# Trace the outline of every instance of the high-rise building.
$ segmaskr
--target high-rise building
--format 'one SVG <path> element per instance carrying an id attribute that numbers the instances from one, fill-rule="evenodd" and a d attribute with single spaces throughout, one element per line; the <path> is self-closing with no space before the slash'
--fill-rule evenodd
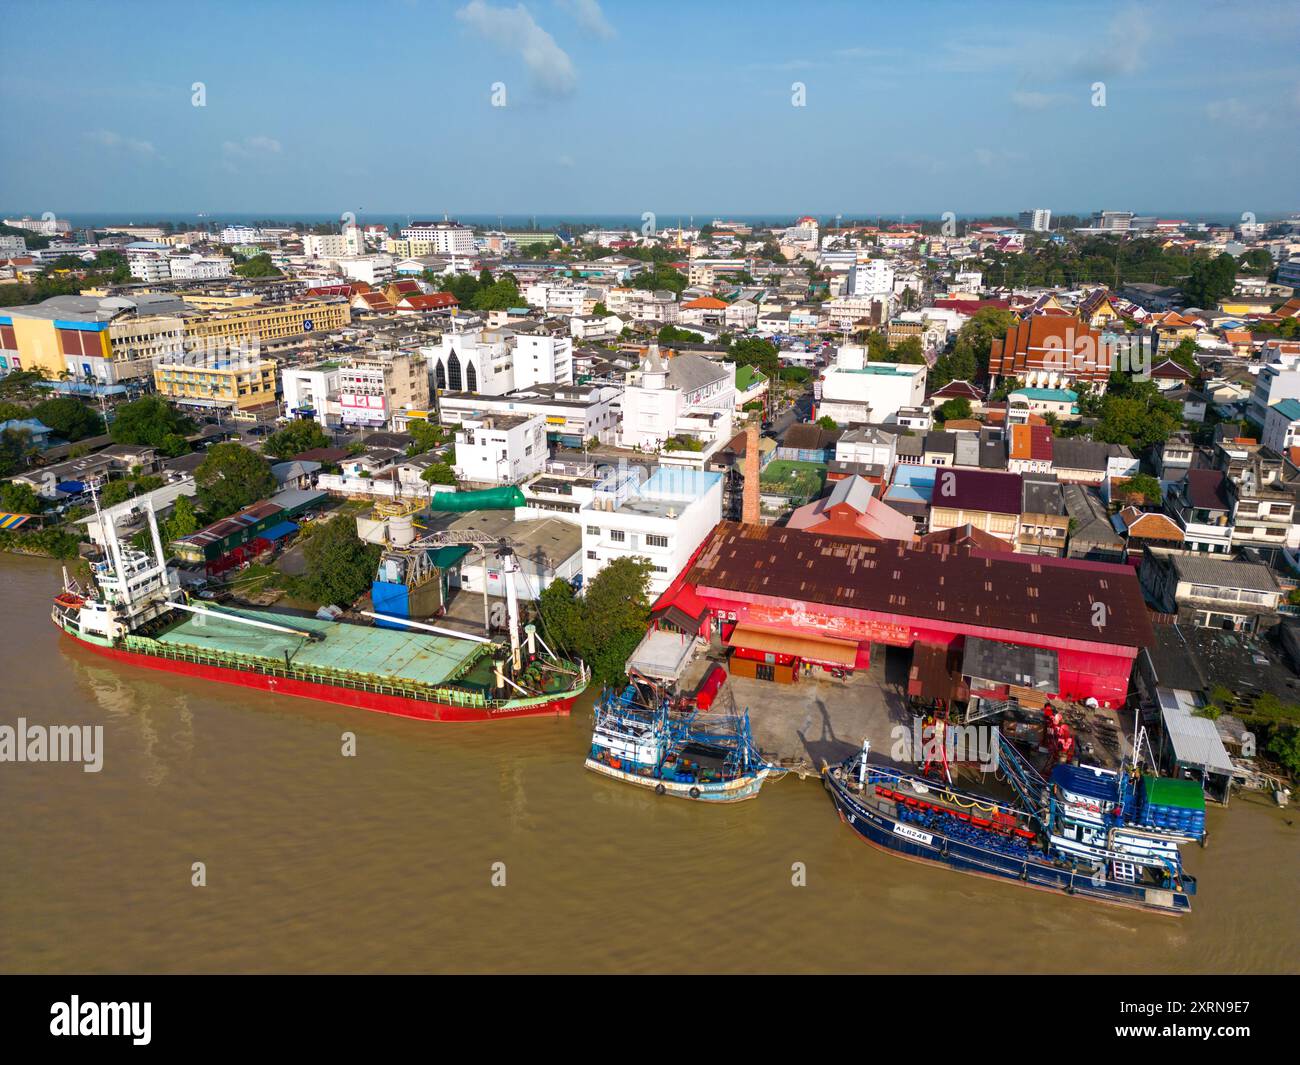
<path id="1" fill-rule="evenodd" d="M 1051 209 L 1038 208 L 1021 212 L 1019 216 L 1019 227 L 1033 232 L 1048 232 L 1051 227 Z"/>
<path id="2" fill-rule="evenodd" d="M 412 241 L 424 241 L 429 242 L 431 253 L 437 255 L 472 254 L 474 249 L 473 230 L 469 227 L 448 221 L 415 221 L 401 230 L 401 236 Z"/>

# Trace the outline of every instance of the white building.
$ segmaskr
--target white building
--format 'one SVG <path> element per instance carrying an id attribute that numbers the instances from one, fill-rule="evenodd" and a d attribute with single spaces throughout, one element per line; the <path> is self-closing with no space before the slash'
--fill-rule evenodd
<path id="1" fill-rule="evenodd" d="M 224 227 L 220 235 L 220 242 L 224 245 L 234 245 L 255 244 L 265 239 L 263 232 L 256 228 L 238 225 Z"/>
<path id="2" fill-rule="evenodd" d="M 73 232 L 71 225 L 67 220 L 49 217 L 35 218 L 26 216 L 17 219 L 3 218 L 4 224 L 13 228 L 22 229 L 40 236 L 56 236 Z"/>
<path id="3" fill-rule="evenodd" d="M 467 392 L 490 396 L 500 396 L 510 392 L 530 389 L 540 385 L 564 385 L 573 381 L 573 342 L 571 337 L 544 334 L 516 333 L 509 328 L 489 329 L 478 327 L 462 332 L 443 333 L 438 344 L 422 349 L 432 367 L 435 384 L 440 392 Z"/>
<path id="4" fill-rule="evenodd" d="M 340 426 L 342 420 L 339 400 L 340 372 L 338 367 L 315 366 L 311 367 L 286 367 L 281 370 L 280 381 L 286 415 L 292 417 L 311 417 L 324 427 Z"/>
<path id="5" fill-rule="evenodd" d="M 472 229 L 450 221 L 417 221 L 402 229 L 401 237 L 414 242 L 427 242 L 430 254 L 443 255 L 471 255 L 474 251 L 474 238 Z"/>
<path id="6" fill-rule="evenodd" d="M 484 484 L 517 484 L 543 470 L 548 457 L 544 419 L 538 414 L 485 414 L 478 417 L 465 417 L 455 437 L 455 472 L 458 479 Z"/>
<path id="7" fill-rule="evenodd" d="M 1261 441 L 1263 445 L 1285 456 L 1300 436 L 1300 400 L 1289 398 L 1269 407 L 1265 419 Z"/>
<path id="8" fill-rule="evenodd" d="M 825 370 L 820 380 L 820 403 L 817 410 L 818 415 L 830 417 L 840 424 L 885 423 L 896 417 L 899 408 L 922 406 L 928 367 L 921 365 L 868 362 L 865 346 L 845 345 L 839 348 L 835 363 Z"/>
<path id="9" fill-rule="evenodd" d="M 690 351 L 666 359 L 661 356 L 657 343 L 652 343 L 635 370 L 627 374 L 622 406 L 621 445 L 651 451 L 658 450 L 671 438 L 691 437 L 702 445 L 701 455 L 705 456 L 730 439 L 735 400 L 735 364 L 713 361 Z"/>
<path id="10" fill-rule="evenodd" d="M 1019 227 L 1033 232 L 1048 232 L 1051 227 L 1051 209 L 1033 209 L 1019 213 Z"/>
<path id="11" fill-rule="evenodd" d="M 24 257 L 27 253 L 26 242 L 25 238 L 15 235 L 0 235 L 0 259 Z"/>
<path id="12" fill-rule="evenodd" d="M 170 280 L 172 276 L 168 255 L 163 251 L 153 250 L 127 251 L 127 261 L 132 277 L 144 282 L 153 283 Z"/>
<path id="13" fill-rule="evenodd" d="M 895 270 L 892 264 L 882 259 L 870 259 L 865 262 L 855 263 L 848 271 L 844 296 L 849 298 L 860 297 L 890 297 L 894 292 Z"/>
<path id="14" fill-rule="evenodd" d="M 439 408 L 440 420 L 446 425 L 455 425 L 482 413 L 517 414 L 538 414 L 544 419 L 548 443 L 576 449 L 592 438 L 612 443 L 616 437 L 619 419 L 620 390 L 610 385 L 543 385 L 501 396 L 463 393 L 445 393 L 440 396 Z"/>
<path id="15" fill-rule="evenodd" d="M 223 256 L 203 256 L 195 254 L 170 257 L 169 261 L 170 275 L 175 280 L 203 280 L 229 278 L 233 275 L 233 260 Z"/>
<path id="16" fill-rule="evenodd" d="M 578 515 L 583 525 L 583 578 L 586 585 L 612 560 L 624 557 L 643 557 L 651 563 L 649 595 L 652 599 L 663 593 L 721 519 L 723 474 L 672 467 L 661 467 L 641 485 L 629 470 L 611 476 L 596 490 L 593 502 Z"/>
<path id="17" fill-rule="evenodd" d="M 370 255 L 337 259 L 336 263 L 341 272 L 347 277 L 356 281 L 363 281 L 377 288 L 393 278 L 394 257 L 386 254 Z"/>

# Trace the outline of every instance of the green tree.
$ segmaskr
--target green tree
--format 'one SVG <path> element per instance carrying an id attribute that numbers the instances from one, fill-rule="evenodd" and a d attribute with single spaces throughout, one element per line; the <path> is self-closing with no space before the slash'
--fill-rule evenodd
<path id="1" fill-rule="evenodd" d="M 705 338 L 700 334 L 665 323 L 658 332 L 657 338 L 660 343 L 689 342 L 702 343 Z"/>
<path id="2" fill-rule="evenodd" d="M 754 366 L 770 379 L 779 376 L 781 368 L 778 349 L 770 342 L 754 336 L 731 340 L 725 355 L 726 360 L 741 364 Z"/>
<path id="3" fill-rule="evenodd" d="M 78 399 L 68 396 L 48 399 L 32 408 L 31 415 L 53 430 L 55 434 L 69 441 L 74 441 L 103 432 L 103 419 Z"/>
<path id="4" fill-rule="evenodd" d="M 1153 475 L 1139 473 L 1127 479 L 1118 489 L 1119 494 L 1126 498 L 1138 497 L 1144 504 L 1155 505 L 1161 504 L 1163 498 L 1160 483 Z"/>
<path id="5" fill-rule="evenodd" d="M 179 495 L 173 505 L 171 513 L 163 523 L 161 533 L 163 541 L 167 544 L 196 532 L 200 527 L 197 513 L 191 499 L 185 495 Z"/>
<path id="6" fill-rule="evenodd" d="M 592 580 L 581 598 L 575 596 L 568 582 L 556 581 L 543 591 L 539 605 L 546 637 L 581 657 L 591 667 L 594 679 L 605 684 L 618 683 L 625 675 L 625 663 L 645 633 L 649 610 L 648 590 L 652 566 L 648 559 L 623 557 L 610 562 Z"/>
<path id="7" fill-rule="evenodd" d="M 30 434 L 27 430 L 5 429 L 0 434 L 0 477 L 6 477 L 22 470 L 36 449 L 32 443 Z"/>
<path id="8" fill-rule="evenodd" d="M 1189 337 L 1184 339 L 1173 349 L 1167 354 L 1176 363 L 1194 374 L 1200 374 L 1200 367 L 1196 360 L 1195 356 L 1198 349 L 1195 339 Z"/>
<path id="9" fill-rule="evenodd" d="M 834 419 L 829 416 L 822 416 L 817 419 L 816 424 L 821 428 L 826 430 L 833 431 L 837 429 L 838 425 Z"/>
<path id="10" fill-rule="evenodd" d="M 268 254 L 262 253 L 253 256 L 244 262 L 234 267 L 233 272 L 245 278 L 270 278 L 282 276 L 280 271 L 274 264 Z"/>
<path id="11" fill-rule="evenodd" d="M 0 511 L 33 515 L 40 514 L 43 508 L 40 498 L 30 486 L 10 481 L 0 482 Z"/>
<path id="12" fill-rule="evenodd" d="M 1189 305 L 1208 309 L 1234 292 L 1237 263 L 1231 254 L 1224 252 L 1212 259 L 1198 258 L 1192 263 L 1190 273 L 1182 285 L 1182 292 Z"/>
<path id="13" fill-rule="evenodd" d="M 444 462 L 436 462 L 427 467 L 421 476 L 423 481 L 430 484 L 455 486 L 457 482 L 452 466 Z"/>
<path id="14" fill-rule="evenodd" d="M 920 337 L 912 336 L 905 338 L 897 345 L 892 350 L 886 361 L 890 361 L 902 364 L 922 364 L 926 362 Z"/>
<path id="15" fill-rule="evenodd" d="M 320 526 L 305 542 L 304 553 L 306 563 L 305 586 L 313 599 L 322 604 L 350 605 L 369 588 L 374 577 L 380 553 L 379 546 L 365 544 L 357 534 L 354 520 L 345 515 L 341 515 Z"/>
<path id="16" fill-rule="evenodd" d="M 110 434 L 114 442 L 157 447 L 171 454 L 169 447 L 175 448 L 175 438 L 179 438 L 184 447 L 184 435 L 194 431 L 194 424 L 159 396 L 146 396 L 138 400 L 124 404 L 118 407 L 110 427 Z"/>
<path id="17" fill-rule="evenodd" d="M 297 419 L 280 430 L 268 436 L 263 445 L 263 452 L 275 458 L 287 459 L 312 449 L 328 447 L 331 440 L 318 423 L 312 419 Z"/>
<path id="18" fill-rule="evenodd" d="M 210 519 L 215 521 L 270 496 L 276 490 L 276 481 L 265 458 L 239 443 L 228 442 L 214 445 L 195 472 L 197 493 L 200 504 Z"/>
<path id="19" fill-rule="evenodd" d="M 948 400 L 939 407 L 940 420 L 944 421 L 966 419 L 970 418 L 972 410 L 969 400 L 963 397 Z"/>
<path id="20" fill-rule="evenodd" d="M 514 307 L 524 306 L 525 302 L 514 280 L 508 277 L 503 277 L 486 286 L 481 286 L 472 301 L 473 308 L 482 311 L 505 310 Z"/>
<path id="21" fill-rule="evenodd" d="M 439 425 L 422 419 L 409 421 L 406 432 L 414 438 L 407 452 L 409 457 L 425 453 L 437 447 L 446 441 L 448 435 L 446 429 Z"/>

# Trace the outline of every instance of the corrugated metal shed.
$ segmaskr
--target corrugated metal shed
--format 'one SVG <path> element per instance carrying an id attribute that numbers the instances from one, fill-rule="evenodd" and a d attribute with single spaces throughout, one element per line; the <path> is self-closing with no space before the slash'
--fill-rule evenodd
<path id="1" fill-rule="evenodd" d="M 691 585 L 793 601 L 945 621 L 1131 648 L 1148 645 L 1154 638 L 1137 579 L 1131 568 L 1119 565 L 988 552 L 960 547 L 880 541 L 872 542 L 770 526 L 743 526 L 728 522 L 720 524 L 686 580 Z"/>
<path id="2" fill-rule="evenodd" d="M 1176 760 L 1184 765 L 1202 767 L 1232 775 L 1234 768 L 1213 721 L 1208 718 L 1195 716 L 1196 701 L 1192 693 L 1182 690 L 1159 688 L 1157 692 L 1167 736 Z"/>

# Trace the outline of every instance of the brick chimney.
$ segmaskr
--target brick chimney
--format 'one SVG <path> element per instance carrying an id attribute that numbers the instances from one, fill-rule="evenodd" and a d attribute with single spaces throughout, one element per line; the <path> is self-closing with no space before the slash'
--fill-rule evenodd
<path id="1" fill-rule="evenodd" d="M 760 485 L 759 425 L 756 418 L 750 420 L 746 430 L 746 440 L 743 464 L 743 488 L 741 521 L 745 524 L 760 524 Z"/>

